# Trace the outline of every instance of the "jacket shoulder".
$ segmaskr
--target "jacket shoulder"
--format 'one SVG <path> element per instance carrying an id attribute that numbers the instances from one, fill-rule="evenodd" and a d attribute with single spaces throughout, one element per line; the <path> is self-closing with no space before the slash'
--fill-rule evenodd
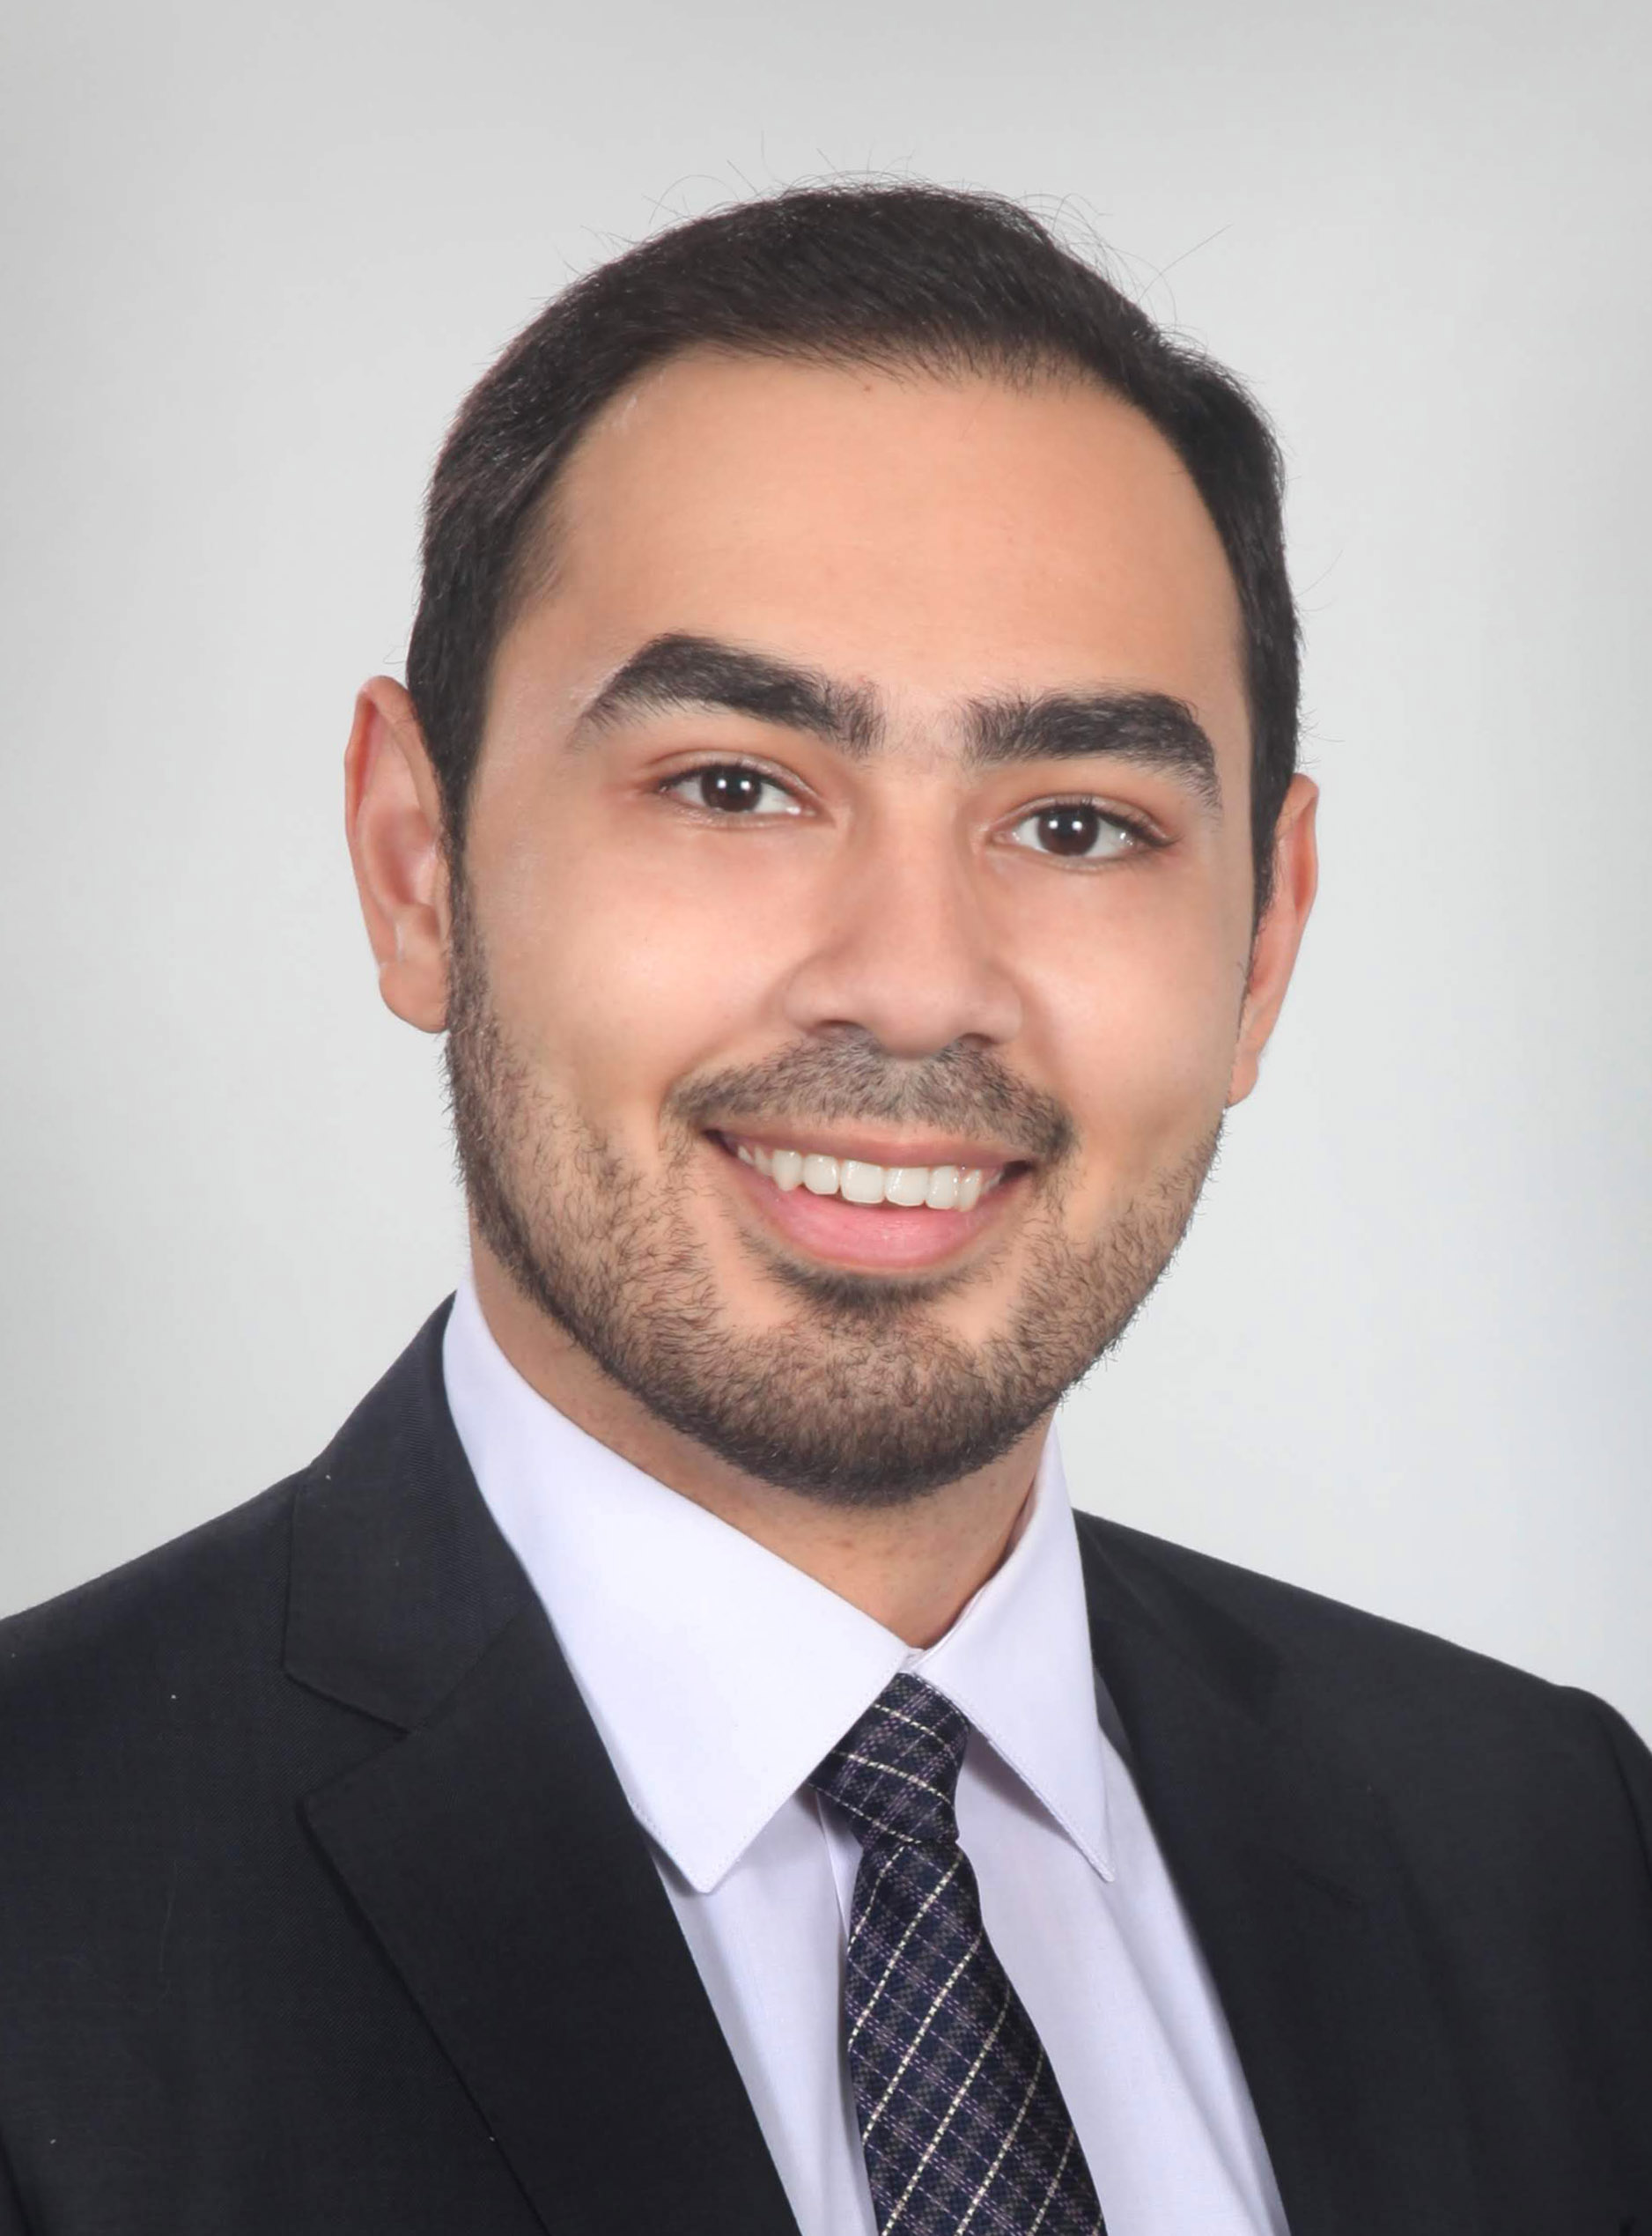
<path id="1" fill-rule="evenodd" d="M 82 1760 L 103 1745 L 141 1745 L 144 1735 L 177 1722 L 178 1705 L 254 1670 L 276 1671 L 281 1657 L 293 1501 L 310 1472 L 306 1469 L 180 1537 L 62 1595 L 0 1622 L 0 1785 L 14 1800 L 31 1767 L 44 1768 L 71 1747 Z"/>
<path id="2" fill-rule="evenodd" d="M 1111 1565 L 1126 1583 L 1159 1612 L 1203 1610 L 1209 1620 L 1240 1627 L 1272 1649 L 1288 1666 L 1320 1665 L 1349 1672 L 1368 1670 L 1391 1680 L 1412 1676 L 1429 1688 L 1454 1683 L 1527 1697 L 1563 1691 L 1529 1672 L 1420 1628 L 1093 1515 L 1076 1514 L 1081 1542 Z"/>
<path id="3" fill-rule="evenodd" d="M 1585 1691 L 1561 1685 L 1419 1628 L 1091 1515 L 1076 1515 L 1081 1545 L 1162 1625 L 1184 1639 L 1216 1640 L 1231 1666 L 1242 1656 L 1268 1673 L 1276 1722 L 1331 1742 L 1383 1786 L 1404 1790 L 1419 1777 L 1465 1796 L 1496 1787 L 1545 1792 L 1552 1801 L 1581 1782 L 1616 1812 L 1626 1800 L 1646 1850 L 1652 1856 L 1652 1754 L 1619 1712 Z"/>
<path id="4" fill-rule="evenodd" d="M 380 1555 L 386 1526 L 406 1505 L 402 1489 L 454 1465 L 457 1448 L 442 1392 L 441 1344 L 451 1299 L 444 1301 L 314 1461 L 254 1497 L 170 1541 L 56 1598 L 0 1622 L 0 1769 L 7 1766 L 7 1729 L 28 1731 L 40 1715 L 105 1716 L 117 1723 L 163 1678 L 189 1679 L 197 1686 L 262 1686 L 280 1672 L 285 1645 L 297 1509 L 308 1494 L 355 1496 L 360 1508 L 356 1535 Z M 169 1708 L 185 1695 L 170 1683 L 160 1696 Z"/>

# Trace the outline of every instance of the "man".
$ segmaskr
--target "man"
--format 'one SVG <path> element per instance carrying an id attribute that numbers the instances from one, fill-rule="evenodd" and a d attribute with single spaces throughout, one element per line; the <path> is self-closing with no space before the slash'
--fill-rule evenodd
<path id="1" fill-rule="evenodd" d="M 0 1632 L 0 2227 L 50 2235 L 370 2231 L 1110 2236 L 1538 2236 L 1652 2229 L 1652 1763 L 1611 1710 L 1446 1646 L 1070 1510 L 1050 1424 L 1056 1400 L 1119 1335 L 1169 1260 L 1279 1013 L 1314 891 L 1314 786 L 1294 771 L 1296 647 L 1271 439 L 1234 381 L 1177 346 L 1015 209 L 905 187 L 793 193 L 668 232 L 580 283 L 530 328 L 468 400 L 437 468 L 407 683 L 365 689 L 347 756 L 350 843 L 385 1000 L 446 1046 L 474 1237 L 471 1277 L 306 1472 L 182 1541 Z"/>

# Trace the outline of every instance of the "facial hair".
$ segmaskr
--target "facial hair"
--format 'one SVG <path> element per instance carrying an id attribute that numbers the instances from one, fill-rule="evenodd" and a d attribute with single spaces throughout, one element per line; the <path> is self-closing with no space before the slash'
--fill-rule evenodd
<path id="1" fill-rule="evenodd" d="M 666 1170 L 650 1181 L 574 1102 L 536 1074 L 506 1032 L 490 999 L 482 941 L 461 887 L 455 887 L 446 1064 L 455 1144 L 472 1215 L 483 1238 L 518 1290 L 652 1414 L 750 1477 L 842 1508 L 893 1508 L 959 1480 L 1002 1457 L 1120 1339 L 1177 1248 L 1219 1146 L 1221 1116 L 1195 1150 L 1161 1169 L 1088 1240 L 1074 1241 L 1059 1221 L 1078 1151 L 1076 1127 L 1058 1102 L 1021 1080 L 992 1052 L 958 1042 L 929 1059 L 891 1059 L 869 1036 L 849 1028 L 790 1048 L 765 1064 L 702 1075 L 682 1081 L 662 1110 Z M 988 1275 L 991 1260 L 927 1276 L 893 1277 L 813 1265 L 753 1239 L 747 1251 L 794 1308 L 781 1326 L 748 1332 L 728 1313 L 712 1260 L 683 1211 L 709 1124 L 734 1128 L 741 1118 L 808 1136 L 808 1121 L 916 1125 L 1013 1146 L 1035 1169 L 1026 1180 L 1043 1198 L 1025 1225 L 1022 1277 L 1001 1329 L 974 1344 L 947 1329 L 933 1307 Z"/>

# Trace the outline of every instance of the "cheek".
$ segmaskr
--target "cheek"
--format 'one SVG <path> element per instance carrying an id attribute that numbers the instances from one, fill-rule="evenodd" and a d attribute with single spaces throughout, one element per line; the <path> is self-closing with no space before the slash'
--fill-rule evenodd
<path id="1" fill-rule="evenodd" d="M 1029 1008 L 1029 1037 L 1043 1043 L 1036 1058 L 1080 1127 L 1083 1161 L 1098 1191 L 1127 1190 L 1206 1140 L 1224 1105 L 1236 1034 L 1243 982 L 1243 956 L 1217 911 L 1121 911 L 1088 940 L 1066 939 L 1036 976 Z"/>
<path id="2" fill-rule="evenodd" d="M 606 1131 L 617 1130 L 643 1145 L 657 1139 L 660 1103 L 683 1076 L 705 1066 L 735 1059 L 769 1009 L 786 909 L 785 889 L 777 885 L 767 917 L 748 878 L 707 879 L 669 850 L 631 849 L 623 857 L 598 844 L 586 844 L 565 860 L 550 861 L 541 845 L 525 838 L 499 851 L 488 868 L 487 939 L 494 999 L 516 1044 L 540 1077 L 568 1096 Z"/>

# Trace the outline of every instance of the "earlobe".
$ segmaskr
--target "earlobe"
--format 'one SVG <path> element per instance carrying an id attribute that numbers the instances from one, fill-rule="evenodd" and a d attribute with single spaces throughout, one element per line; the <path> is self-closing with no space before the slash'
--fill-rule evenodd
<path id="1" fill-rule="evenodd" d="M 1272 894 L 1254 941 L 1227 1101 L 1228 1108 L 1247 1097 L 1257 1081 L 1261 1057 L 1282 1007 L 1317 885 L 1316 822 L 1318 788 L 1312 779 L 1300 773 L 1293 778 L 1275 829 Z"/>
<path id="2" fill-rule="evenodd" d="M 440 793 L 412 703 L 402 684 L 377 676 L 359 691 L 345 762 L 345 825 L 364 920 L 377 963 L 382 999 L 396 1015 L 425 1031 L 439 1032 L 446 1026 L 448 896 Z"/>

